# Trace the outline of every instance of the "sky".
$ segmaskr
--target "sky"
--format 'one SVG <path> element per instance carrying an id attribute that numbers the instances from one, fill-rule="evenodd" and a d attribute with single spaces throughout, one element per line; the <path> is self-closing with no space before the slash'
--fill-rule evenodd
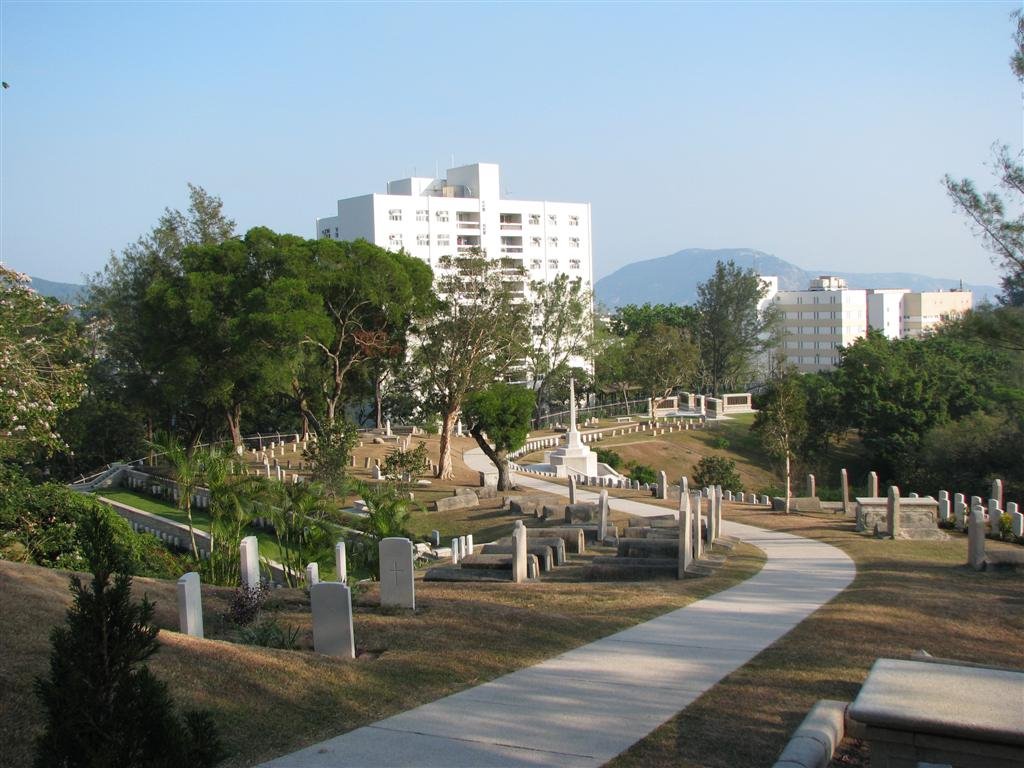
<path id="1" fill-rule="evenodd" d="M 0 92 L 0 261 L 37 277 L 73 283 L 102 268 L 109 256 L 151 229 L 165 207 L 185 208 L 189 181 L 220 197 L 241 231 L 260 225 L 313 238 L 315 217 L 335 214 L 337 199 L 383 190 L 389 180 L 475 162 L 499 162 L 507 197 L 592 203 L 595 275 L 599 278 L 630 262 L 667 255 L 683 248 L 756 248 L 812 270 L 912 272 L 994 285 L 999 273 L 941 187 L 944 173 L 995 187 L 989 166 L 994 141 L 1020 152 L 1024 127 L 1021 87 L 1008 68 L 1017 2 L 927 3 L 241 3 L 27 3 L 4 0 L 0 4 L 0 75 L 11 87 Z"/>

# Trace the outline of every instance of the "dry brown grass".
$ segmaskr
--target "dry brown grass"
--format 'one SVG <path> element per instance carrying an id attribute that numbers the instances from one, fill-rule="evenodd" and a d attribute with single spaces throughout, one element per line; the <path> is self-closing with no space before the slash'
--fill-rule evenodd
<path id="1" fill-rule="evenodd" d="M 381 612 L 374 585 L 358 598 L 354 621 L 361 658 L 345 662 L 307 652 L 264 649 L 215 640 L 195 640 L 171 631 L 160 632 L 162 648 L 151 665 L 179 702 L 211 709 L 233 756 L 227 766 L 247 765 L 287 752 L 521 668 L 684 605 L 752 576 L 764 562 L 759 550 L 744 545 L 716 575 L 705 579 L 618 584 L 551 581 L 524 585 L 417 583 L 417 612 Z M 4 694 L 0 702 L 0 764 L 12 766 L 28 764 L 41 713 L 32 693 L 32 680 L 47 670 L 50 628 L 62 621 L 70 601 L 66 573 L 0 561 L 0 615 L 4 616 L 0 677 Z M 300 644 L 310 646 L 309 601 L 300 590 L 277 590 L 272 599 L 280 623 L 300 627 Z M 156 600 L 156 622 L 163 628 L 177 627 L 174 583 L 139 578 L 134 588 Z M 209 635 L 231 636 L 231 628 L 218 616 L 225 611 L 232 590 L 204 587 L 204 610 Z"/>
<path id="2" fill-rule="evenodd" d="M 919 648 L 938 656 L 1024 669 L 1024 575 L 1017 573 L 977 573 L 966 568 L 966 537 L 959 535 L 949 542 L 878 541 L 854 532 L 850 522 L 827 515 L 750 514 L 731 511 L 727 518 L 823 540 L 840 547 L 856 561 L 859 574 L 844 592 L 742 668 L 732 674 L 680 714 L 609 764 L 616 768 L 674 766 L 709 766 L 715 768 L 771 765 L 814 701 L 824 698 L 852 701 L 876 657 L 906 658 Z M 990 548 L 1011 546 L 989 541 Z"/>

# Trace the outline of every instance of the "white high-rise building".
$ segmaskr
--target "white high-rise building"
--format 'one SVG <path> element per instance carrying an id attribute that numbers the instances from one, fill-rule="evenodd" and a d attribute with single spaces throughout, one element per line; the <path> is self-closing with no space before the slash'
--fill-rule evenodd
<path id="1" fill-rule="evenodd" d="M 909 289 L 869 289 L 867 296 L 868 324 L 871 329 L 880 331 L 883 335 L 890 339 L 900 338 L 901 333 L 901 325 L 902 303 L 905 295 L 909 293 Z"/>
<path id="2" fill-rule="evenodd" d="M 508 268 L 520 267 L 526 272 L 522 292 L 529 299 L 529 282 L 548 281 L 563 273 L 581 280 L 582 289 L 592 290 L 591 204 L 506 199 L 502 196 L 498 164 L 480 163 L 448 169 L 445 178 L 414 177 L 388 182 L 385 194 L 374 193 L 338 200 L 337 215 L 316 219 L 317 237 L 349 241 L 361 238 L 392 251 L 402 250 L 429 263 L 436 271 L 442 257 L 464 255 L 479 247 L 490 258 L 500 258 Z"/>
<path id="3" fill-rule="evenodd" d="M 801 372 L 817 372 L 835 367 L 839 362 L 839 347 L 848 345 L 867 334 L 867 291 L 863 289 L 848 289 L 844 279 L 832 276 L 821 276 L 812 280 L 808 290 L 800 291 L 780 291 L 773 297 L 780 314 L 782 353 Z"/>

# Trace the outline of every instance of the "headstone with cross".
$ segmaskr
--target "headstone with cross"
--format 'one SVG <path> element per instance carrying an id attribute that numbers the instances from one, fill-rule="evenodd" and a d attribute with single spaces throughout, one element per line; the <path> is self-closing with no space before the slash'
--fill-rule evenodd
<path id="1" fill-rule="evenodd" d="M 380 605 L 415 609 L 414 573 L 413 568 L 413 544 L 409 539 L 397 537 L 389 537 L 382 540 L 379 545 L 380 581 Z"/>

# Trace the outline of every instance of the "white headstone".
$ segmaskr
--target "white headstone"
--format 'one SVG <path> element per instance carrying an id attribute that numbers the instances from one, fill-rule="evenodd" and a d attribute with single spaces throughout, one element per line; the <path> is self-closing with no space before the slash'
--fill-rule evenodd
<path id="1" fill-rule="evenodd" d="M 895 539 L 896 535 L 896 527 L 900 513 L 900 492 L 898 486 L 890 486 L 888 491 L 887 504 L 887 526 L 886 537 L 890 539 Z"/>
<path id="2" fill-rule="evenodd" d="M 313 634 L 314 650 L 319 653 L 347 658 L 355 658 L 355 650 L 350 589 L 339 582 L 321 582 L 311 587 L 310 592 L 313 623 Z"/>
<path id="3" fill-rule="evenodd" d="M 868 484 L 867 497 L 878 498 L 878 474 L 874 471 L 868 472 Z"/>
<path id="4" fill-rule="evenodd" d="M 378 481 L 382 479 L 383 475 L 380 467 L 374 464 L 372 468 L 372 472 L 371 476 L 373 480 Z"/>
<path id="5" fill-rule="evenodd" d="M 1004 496 L 1003 481 L 997 478 L 992 481 L 990 496 L 990 498 L 995 500 L 998 508 L 1003 510 Z"/>
<path id="6" fill-rule="evenodd" d="M 305 575 L 307 588 L 311 587 L 320 582 L 319 573 L 319 566 L 317 562 L 312 562 L 306 565 Z"/>
<path id="7" fill-rule="evenodd" d="M 703 545 L 701 525 L 701 517 L 702 497 L 699 491 L 692 494 L 692 500 L 693 550 L 695 559 L 701 558 L 703 554 Z"/>
<path id="8" fill-rule="evenodd" d="M 474 542 L 472 534 L 467 534 L 465 538 L 466 550 L 467 554 L 473 555 L 474 551 Z"/>
<path id="9" fill-rule="evenodd" d="M 657 499 L 667 499 L 667 476 L 665 471 L 659 471 L 657 479 Z"/>
<path id="10" fill-rule="evenodd" d="M 577 504 L 576 500 L 577 496 L 576 491 L 576 479 L 574 475 L 570 475 L 568 479 L 568 488 L 569 504 Z"/>
<path id="11" fill-rule="evenodd" d="M 513 532 L 513 540 L 514 546 L 512 568 L 512 580 L 516 583 L 523 583 L 527 578 L 527 532 L 521 521 L 517 520 Z"/>
<path id="12" fill-rule="evenodd" d="M 385 421 L 385 436 L 392 437 L 392 431 L 390 419 Z"/>
<path id="13" fill-rule="evenodd" d="M 257 536 L 247 536 L 240 541 L 240 561 L 241 569 L 240 574 L 242 586 L 250 588 L 260 586 L 259 553 Z"/>
<path id="14" fill-rule="evenodd" d="M 850 501 L 849 486 L 848 473 L 846 468 L 841 468 L 841 474 L 842 508 L 844 515 L 848 515 L 850 511 Z"/>
<path id="15" fill-rule="evenodd" d="M 1024 538 L 1024 515 L 1018 511 L 1018 504 L 1015 502 L 1008 502 L 1006 506 L 1007 512 L 1011 519 L 1011 533 L 1018 538 Z"/>
<path id="16" fill-rule="evenodd" d="M 807 497 L 816 497 L 816 482 L 814 474 L 807 474 Z"/>
<path id="17" fill-rule="evenodd" d="M 968 531 L 968 565 L 975 570 L 981 570 L 985 563 L 985 533 L 984 510 L 981 505 L 976 505 L 971 509 Z"/>
<path id="18" fill-rule="evenodd" d="M 693 554 L 691 511 L 690 498 L 688 493 L 682 492 L 680 498 L 678 522 L 679 529 L 678 572 L 678 578 L 684 578 L 685 572 L 692 562 Z"/>
<path id="19" fill-rule="evenodd" d="M 337 579 L 340 583 L 347 584 L 347 563 L 346 544 L 344 540 L 339 540 L 335 545 L 334 551 L 336 575 Z"/>
<path id="20" fill-rule="evenodd" d="M 992 533 L 998 535 L 1000 531 L 1001 509 L 996 498 L 990 498 L 988 504 L 988 510 L 990 529 Z"/>
<path id="21" fill-rule="evenodd" d="M 451 549 L 452 565 L 460 563 L 460 552 L 459 539 L 460 538 L 456 537 L 451 540 Z"/>
<path id="22" fill-rule="evenodd" d="M 203 616 L 201 600 L 200 575 L 196 572 L 189 572 L 180 577 L 177 582 L 177 598 L 179 613 L 179 624 L 181 633 L 199 638 L 204 638 Z"/>
<path id="23" fill-rule="evenodd" d="M 397 537 L 388 537 L 380 541 L 379 548 L 380 576 L 380 606 L 393 606 L 411 609 L 415 608 L 413 556 L 413 545 L 409 539 Z"/>
<path id="24" fill-rule="evenodd" d="M 956 493 L 954 496 L 954 511 L 955 525 L 958 530 L 965 530 L 967 523 L 967 509 L 965 495 L 962 493 Z"/>

